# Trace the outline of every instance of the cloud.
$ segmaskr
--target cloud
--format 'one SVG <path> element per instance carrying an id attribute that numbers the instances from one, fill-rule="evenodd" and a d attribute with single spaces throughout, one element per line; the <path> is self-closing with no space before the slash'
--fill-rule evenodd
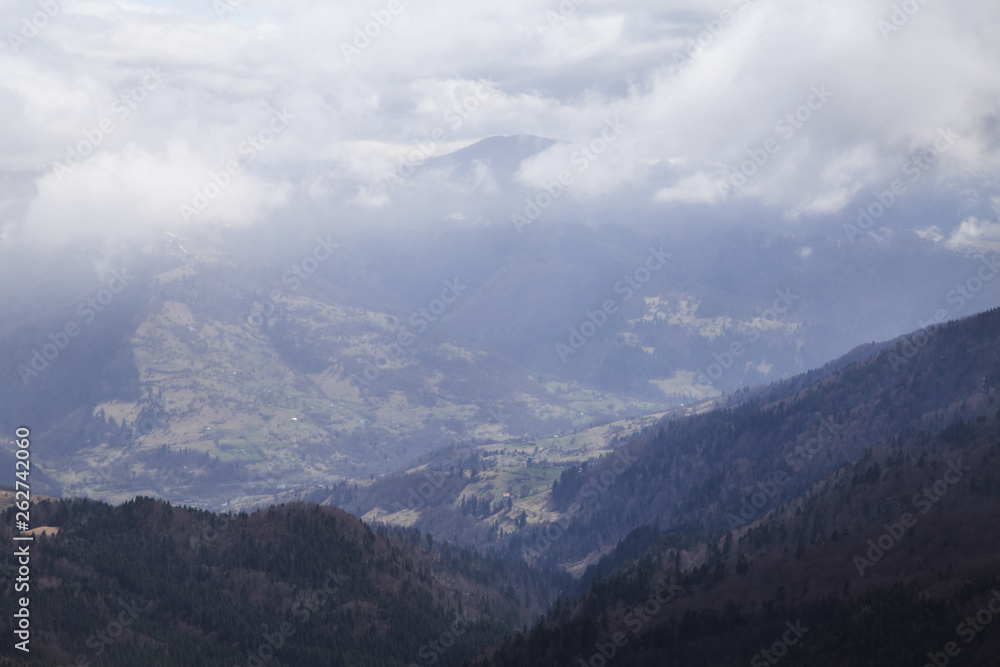
<path id="1" fill-rule="evenodd" d="M 577 177 L 571 197 L 637 198 L 653 210 L 678 204 L 733 208 L 755 201 L 801 224 L 838 213 L 896 176 L 909 155 L 933 143 L 939 128 L 952 127 L 961 138 L 920 186 L 939 189 L 970 171 L 993 179 L 1000 168 L 1000 132 L 995 113 L 1000 92 L 1000 8 L 984 0 L 926 3 L 886 38 L 878 22 L 892 19 L 892 0 L 804 3 L 787 0 L 730 0 L 616 3 L 590 0 L 567 13 L 560 4 L 521 0 L 495 5 L 398 0 L 402 10 L 390 13 L 388 3 L 333 5 L 293 0 L 244 0 L 220 18 L 209 3 L 185 0 L 138 2 L 75 0 L 22 44 L 0 47 L 0 107 L 6 130 L 0 137 L 0 168 L 8 174 L 33 174 L 29 189 L 0 189 L 0 209 L 17 213 L 4 229 L 29 228 L 62 238 L 80 234 L 82 212 L 87 212 L 89 233 L 126 235 L 180 224 L 175 210 L 276 109 L 288 108 L 297 121 L 212 208 L 213 217 L 248 224 L 277 215 L 297 194 L 327 208 L 380 207 L 386 202 L 380 183 L 400 158 L 433 137 L 435 156 L 492 135 L 526 134 L 563 140 L 521 167 L 517 180 L 529 186 L 553 178 L 579 148 L 594 140 L 609 119 L 620 118 L 628 129 Z M 117 119 L 116 106 L 158 65 L 168 76 L 110 134 L 79 175 L 53 181 L 53 165 L 105 118 Z M 719 197 L 710 185 L 737 172 L 771 140 L 778 146 L 737 191 Z M 15 35 L 36 7 L 5 3 L 0 20 Z M 831 99 L 803 114 L 819 85 L 833 92 Z M 490 192 L 504 179 L 483 169 L 478 184 Z M 488 80 L 490 95 L 476 97 Z"/>
<path id="2" fill-rule="evenodd" d="M 701 171 L 683 178 L 675 185 L 661 189 L 655 193 L 654 200 L 660 202 L 705 203 L 712 203 L 724 197 L 724 193 L 719 186 L 724 185 L 724 181 L 710 176 Z"/>
<path id="3" fill-rule="evenodd" d="M 181 204 L 191 205 L 197 213 L 191 213 L 187 222 L 209 220 L 235 224 L 255 223 L 269 210 L 286 202 L 291 184 L 263 179 L 253 174 L 224 175 L 220 165 L 207 163 L 202 155 L 185 144 L 178 142 L 169 146 L 163 153 L 154 153 L 139 145 L 129 144 L 121 149 L 98 154 L 77 169 L 65 174 L 50 172 L 37 180 L 38 194 L 27 210 L 25 218 L 31 235 L 69 243 L 88 236 L 112 236 L 132 228 L 133 233 L 182 229 L 186 222 L 180 211 Z M 229 184 L 200 211 L 193 203 L 196 191 L 206 191 L 206 185 L 217 182 Z"/>
<path id="4" fill-rule="evenodd" d="M 1000 251 L 1000 223 L 980 220 L 974 217 L 970 217 L 962 222 L 951 234 L 945 243 L 946 246 L 954 250 L 971 251 L 980 252 L 985 250 Z"/>
<path id="5" fill-rule="evenodd" d="M 915 229 L 914 231 L 920 238 L 937 243 L 946 239 L 937 225 Z"/>

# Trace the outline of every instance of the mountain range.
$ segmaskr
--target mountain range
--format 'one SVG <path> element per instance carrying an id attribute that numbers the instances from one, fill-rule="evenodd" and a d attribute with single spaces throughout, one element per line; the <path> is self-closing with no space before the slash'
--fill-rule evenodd
<path id="1" fill-rule="evenodd" d="M 539 461 L 503 460 L 507 448 L 485 445 L 435 454 L 392 482 L 404 520 L 370 520 L 377 532 L 330 504 L 368 503 L 381 482 L 316 490 L 317 502 L 294 501 L 258 511 L 215 514 L 142 497 L 117 506 L 82 500 L 40 499 L 31 510 L 43 533 L 32 546 L 41 664 L 61 664 L 79 651 L 88 664 L 221 664 L 270 651 L 275 664 L 596 664 L 603 660 L 625 665 L 770 664 L 787 653 L 795 664 L 906 664 L 962 654 L 965 664 L 991 664 L 1000 641 L 986 620 L 999 580 L 991 527 L 1000 491 L 997 450 L 1000 437 L 1000 309 L 859 349 L 814 371 L 646 420 L 617 423 L 579 435 L 578 447 L 595 452 L 585 463 L 555 467 L 549 457 L 567 442 L 537 443 Z M 551 480 L 519 488 L 514 482 L 539 468 L 556 471 Z M 315 595 L 325 573 L 337 602 L 327 608 Z M 14 595 L 5 597 L 3 619 L 12 618 Z M 14 563 L 7 561 L 8 586 L 14 585 Z M 8 651 L 9 664 L 27 664 Z"/>
<path id="2" fill-rule="evenodd" d="M 434 188 L 446 181 L 458 188 L 478 170 L 497 183 L 496 204 L 519 193 L 518 166 L 553 143 L 547 139 L 517 136 L 491 138 L 450 154 L 421 161 L 386 210 L 418 210 L 435 225 L 390 227 L 390 233 L 323 219 L 305 207 L 294 231 L 207 225 L 133 244 L 78 244 L 31 259 L 7 252 L 0 268 L 3 302 L 0 428 L 32 423 L 48 444 L 37 462 L 49 492 L 121 501 L 140 493 L 215 510 L 253 509 L 283 493 L 406 471 L 432 451 L 468 443 L 502 446 L 562 437 L 615 420 L 681 409 L 820 366 L 858 345 L 899 335 L 942 313 L 947 320 L 997 305 L 992 289 L 977 276 L 991 258 L 962 253 L 913 232 L 847 241 L 838 235 L 778 234 L 756 223 L 699 227 L 633 217 L 628 224 L 584 225 L 557 211 L 520 230 L 503 217 L 450 216 Z M 492 196 L 470 185 L 468 201 L 486 205 Z"/>

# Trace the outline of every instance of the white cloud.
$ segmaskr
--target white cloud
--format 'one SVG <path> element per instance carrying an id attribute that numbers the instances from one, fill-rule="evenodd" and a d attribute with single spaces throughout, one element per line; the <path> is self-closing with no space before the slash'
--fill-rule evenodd
<path id="1" fill-rule="evenodd" d="M 679 203 L 734 207 L 752 199 L 805 224 L 811 217 L 832 215 L 895 177 L 909 153 L 933 141 L 939 128 L 952 126 L 962 138 L 923 184 L 933 188 L 969 170 L 992 177 L 1000 170 L 996 110 L 1000 95 L 1000 8 L 984 0 L 928 3 L 886 41 L 875 23 L 891 15 L 892 0 L 803 3 L 790 0 L 734 0 L 617 3 L 590 0 L 552 28 L 545 11 L 559 12 L 559 4 L 521 0 L 491 5 L 399 0 L 403 8 L 348 60 L 343 51 L 388 3 L 333 5 L 293 0 L 246 0 L 220 20 L 205 1 L 123 2 L 76 0 L 18 49 L 0 48 L 0 109 L 6 130 L 0 137 L 0 170 L 35 173 L 33 202 L 13 224 L 68 235 L 79 233 L 79 210 L 103 217 L 87 227 L 110 235 L 169 225 L 194 176 L 217 170 L 247 134 L 258 129 L 271 109 L 289 108 L 297 122 L 246 173 L 229 204 L 220 199 L 211 210 L 222 219 L 246 222 L 265 218 L 296 192 L 328 206 L 383 205 L 378 184 L 397 159 L 441 129 L 435 155 L 491 135 L 531 134 L 565 140 L 522 166 L 519 181 L 535 185 L 565 168 L 574 149 L 591 141 L 609 118 L 620 117 L 629 129 L 579 174 L 572 197 L 643 195 L 651 208 Z M 85 173 L 61 183 L 52 180 L 51 163 L 113 111 L 113 105 L 158 64 L 170 76 L 109 135 Z M 722 199 L 709 187 L 714 178 L 737 169 L 770 138 L 778 145 L 736 196 Z M 835 94 L 787 137 L 775 124 L 808 102 L 813 87 L 825 85 Z M 7 2 L 0 9 L 2 25 L 20 26 L 25 6 Z M 489 79 L 491 94 L 476 101 L 472 112 L 455 113 Z M 739 17 L 712 33 L 705 27 L 727 9 Z M 491 192 L 498 174 L 479 171 L 480 185 Z M 694 60 L 678 64 L 693 42 L 703 41 Z M 0 211 L 17 209 L 3 201 L 24 195 L 0 191 Z"/>
<path id="2" fill-rule="evenodd" d="M 654 196 L 654 201 L 665 202 L 698 203 L 712 203 L 724 197 L 723 193 L 719 188 L 720 183 L 725 184 L 719 178 L 715 178 L 702 172 L 698 172 L 683 178 L 675 185 L 660 189 Z"/>
<path id="3" fill-rule="evenodd" d="M 937 243 L 943 241 L 945 238 L 939 227 L 935 225 L 936 226 L 930 226 L 913 230 L 920 238 Z"/>
<path id="4" fill-rule="evenodd" d="M 974 216 L 962 221 L 960 225 L 954 229 L 946 242 L 946 246 L 954 250 L 973 251 L 980 251 L 987 250 L 1000 251 L 1000 223 L 980 220 Z"/>
<path id="5" fill-rule="evenodd" d="M 135 234 L 183 228 L 185 221 L 181 213 L 181 204 L 190 205 L 197 212 L 188 216 L 190 222 L 216 221 L 239 225 L 258 222 L 266 212 L 280 205 L 287 199 L 291 186 L 287 183 L 268 181 L 249 173 L 217 177 L 215 181 L 227 184 L 202 210 L 194 206 L 195 190 L 204 191 L 214 176 L 225 172 L 219 165 L 206 163 L 203 156 L 185 144 L 177 142 L 158 155 L 137 144 L 127 144 L 121 151 L 97 153 L 81 166 L 67 173 L 48 172 L 37 181 L 38 194 L 28 209 L 25 217 L 30 235 L 69 243 L 85 236 L 105 237 L 128 232 Z"/>

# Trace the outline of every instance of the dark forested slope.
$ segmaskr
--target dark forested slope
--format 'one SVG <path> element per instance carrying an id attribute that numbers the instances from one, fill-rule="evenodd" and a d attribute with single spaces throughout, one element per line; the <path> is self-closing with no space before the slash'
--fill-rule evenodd
<path id="1" fill-rule="evenodd" d="M 336 509 L 304 505 L 282 506 L 248 515 L 222 516 L 173 506 L 158 500 L 140 498 L 117 507 L 81 500 L 41 502 L 32 507 L 32 524 L 59 528 L 58 534 L 40 537 L 31 546 L 31 658 L 37 664 L 152 665 L 251 665 L 273 654 L 271 665 L 406 665 L 434 655 L 437 664 L 455 664 L 538 615 L 566 583 L 559 574 L 544 575 L 517 564 L 479 558 L 413 533 L 377 534 L 355 518 Z M 5 563 L 2 632 L 9 638 L 15 601 L 13 561 Z M 7 656 L 20 655 L 7 640 L 1 650 Z M 12 526 L 13 515 L 4 515 L 4 527 Z"/>
<path id="2" fill-rule="evenodd" d="M 615 453 L 593 463 L 566 470 L 553 487 L 550 509 L 560 514 L 559 521 L 519 531 L 509 538 L 503 548 L 544 565 L 567 565 L 604 553 L 632 530 L 646 525 L 700 535 L 745 525 L 775 505 L 795 499 L 817 482 L 879 443 L 940 431 L 959 419 L 971 420 L 996 413 L 1000 405 L 1000 309 L 902 338 L 891 345 L 879 346 L 875 355 L 813 378 L 795 378 L 750 393 L 732 407 L 662 423 L 623 443 Z M 765 490 L 764 503 L 747 505 L 757 491 Z"/>

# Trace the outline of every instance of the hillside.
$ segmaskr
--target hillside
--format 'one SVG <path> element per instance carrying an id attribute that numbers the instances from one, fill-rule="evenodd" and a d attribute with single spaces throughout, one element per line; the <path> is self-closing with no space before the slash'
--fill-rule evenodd
<path id="1" fill-rule="evenodd" d="M 87 312 L 88 287 L 60 286 L 65 301 L 48 310 L 27 313 L 0 327 L 6 357 L 0 390 L 2 426 L 31 423 L 45 445 L 35 462 L 52 480 L 49 492 L 119 501 L 144 494 L 216 510 L 253 508 L 285 489 L 367 477 L 405 466 L 421 455 L 451 442 L 549 436 L 574 431 L 598 421 L 665 409 L 666 403 L 642 400 L 533 374 L 509 359 L 450 334 L 440 324 L 466 289 L 462 274 L 448 274 L 420 300 L 407 301 L 369 275 L 362 247 L 342 247 L 327 235 L 302 242 L 328 261 L 309 263 L 294 255 L 259 257 L 261 250 L 241 246 L 250 240 L 204 229 L 192 238 L 171 238 L 163 254 L 131 271 L 126 289 L 99 313 Z M 82 331 L 44 368 L 35 372 L 29 361 L 51 331 L 61 332 L 71 322 Z M 242 250 L 265 267 L 252 267 Z"/>
<path id="2" fill-rule="evenodd" d="M 523 529 L 506 540 L 503 549 L 544 565 L 577 568 L 609 550 L 631 530 L 648 525 L 703 534 L 743 525 L 773 506 L 797 498 L 815 483 L 841 466 L 858 460 L 868 448 L 899 438 L 940 431 L 959 418 L 969 420 L 993 415 L 1000 406 L 1000 309 L 942 326 L 929 336 L 905 337 L 866 359 L 819 376 L 814 382 L 793 379 L 737 397 L 731 407 L 663 422 L 621 443 L 616 452 L 591 463 L 563 471 L 555 484 L 547 509 L 553 512 L 552 528 L 542 525 Z M 743 503 L 762 486 L 775 487 L 762 507 L 753 507 L 745 519 L 738 516 Z M 558 531 L 558 540 L 546 539 L 545 530 Z"/>
<path id="3" fill-rule="evenodd" d="M 906 665 L 941 651 L 959 651 L 970 665 L 989 664 L 1000 648 L 1000 637 L 975 618 L 1000 586 L 1000 554 L 992 526 L 1000 504 L 1000 309 L 862 350 L 810 374 L 735 395 L 715 410 L 710 402 L 648 417 L 615 422 L 543 443 L 506 442 L 430 454 L 408 473 L 356 487 L 314 489 L 323 504 L 291 503 L 255 512 L 217 515 L 142 497 L 115 507 L 88 500 L 42 500 L 32 508 L 32 606 L 39 664 L 64 664 L 81 654 L 90 664 L 211 665 L 250 659 L 248 651 L 273 651 L 274 664 L 401 665 L 415 663 L 507 665 L 593 664 L 596 655 L 623 665 L 738 665 L 787 654 L 798 664 Z M 373 529 L 329 503 L 376 501 L 393 509 L 393 526 Z M 4 619 L 12 618 L 15 562 L 4 561 Z M 457 537 L 495 555 L 483 556 L 443 541 Z M 102 640 L 101 628 L 121 629 L 120 641 Z M 432 648 L 441 636 L 453 645 L 446 651 Z M 326 583 L 332 590 L 321 605 L 317 592 Z M 3 514 L 9 539 L 14 507 Z M 122 613 L 131 620 L 123 630 L 114 625 Z M 432 533 L 405 526 L 436 526 Z"/>
<path id="4" fill-rule="evenodd" d="M 744 665 L 783 636 L 787 622 L 809 628 L 800 645 L 786 648 L 792 664 L 829 665 L 918 665 L 953 641 L 963 657 L 960 664 L 993 666 L 1000 651 L 1000 634 L 967 621 L 990 603 L 1000 585 L 1000 546 L 993 523 L 1000 506 L 1000 414 L 970 422 L 959 421 L 935 437 L 920 435 L 871 448 L 859 461 L 841 467 L 801 496 L 742 528 L 712 537 L 643 529 L 625 538 L 613 556 L 588 572 L 589 587 L 579 600 L 561 605 L 528 634 L 503 644 L 479 661 L 491 665 L 575 664 L 611 645 L 618 665 Z"/>
<path id="5" fill-rule="evenodd" d="M 324 218 L 288 228 L 237 229 L 207 224 L 142 245 L 110 249 L 94 242 L 32 260 L 6 256 L 0 267 L 0 296 L 6 308 L 0 334 L 0 430 L 29 424 L 44 442 L 35 463 L 51 480 L 45 492 L 120 502 L 141 493 L 214 510 L 252 509 L 288 492 L 412 470 L 427 453 L 457 444 L 492 444 L 526 440 L 539 446 L 609 421 L 667 411 L 815 367 L 859 342 L 895 335 L 941 305 L 927 271 L 912 266 L 934 266 L 935 280 L 964 279 L 976 261 L 917 239 L 900 238 L 882 249 L 860 244 L 855 257 L 829 239 L 788 238 L 750 229 L 728 237 L 641 225 L 540 225 L 519 235 L 513 228 L 452 220 L 430 229 L 400 229 L 388 234 L 347 229 Z M 489 142 L 448 160 L 465 170 L 505 142 Z M 951 317 L 992 304 L 987 292 L 947 311 Z M 907 297 L 901 298 L 892 281 L 904 281 Z M 113 270 L 128 283 L 117 290 Z"/>
<path id="6" fill-rule="evenodd" d="M 500 560 L 487 560 L 414 533 L 377 534 L 341 510 L 302 505 L 280 506 L 252 514 L 220 515 L 175 507 L 154 499 L 140 498 L 117 507 L 86 500 L 39 502 L 32 507 L 32 524 L 57 527 L 58 534 L 39 537 L 31 545 L 31 660 L 13 664 L 168 665 L 229 665 L 273 656 L 275 665 L 333 664 L 406 665 L 435 650 L 441 665 L 453 665 L 536 617 L 565 585 L 564 578 Z M 2 633 L 11 637 L 16 565 L 7 556 L 4 569 Z M 450 650 L 432 649 L 430 643 L 452 631 Z M 5 539 L 9 539 L 14 508 L 3 512 Z M 3 642 L 2 656 L 20 656 L 10 642 Z"/>
<path id="7" fill-rule="evenodd" d="M 793 381 L 766 391 L 785 420 L 794 422 L 799 408 L 821 398 L 840 417 L 841 436 L 823 443 L 831 457 L 816 452 L 818 460 L 835 461 L 822 473 L 765 459 L 755 483 L 731 486 L 734 473 L 730 467 L 714 493 L 695 481 L 682 519 L 636 528 L 584 574 L 580 598 L 562 602 L 529 633 L 503 643 L 481 656 L 478 664 L 503 665 L 578 664 L 602 655 L 620 665 L 764 665 L 788 654 L 788 664 L 831 665 L 910 665 L 962 655 L 960 664 L 993 666 L 1000 651 L 1000 636 L 989 624 L 999 603 L 992 601 L 1000 588 L 1000 548 L 993 525 L 1000 506 L 1000 420 L 995 396 L 997 311 L 945 326 L 918 350 L 911 339 L 884 348 L 873 357 L 799 389 Z M 602 511 L 623 512 L 609 488 Z M 863 426 L 877 424 L 888 436 L 872 440 Z M 835 460 L 857 441 L 863 449 L 840 463 Z M 901 357 L 909 360 L 895 376 L 884 371 Z M 740 435 L 738 431 L 722 439 L 723 449 Z M 640 454 L 635 467 L 652 465 Z M 681 424 L 676 421 L 663 432 L 674 433 Z M 971 383 L 962 375 L 975 370 Z"/>
<path id="8" fill-rule="evenodd" d="M 666 412 L 615 421 L 565 436 L 532 440 L 514 440 L 486 443 L 466 443 L 434 452 L 422 458 L 415 467 L 404 473 L 382 476 L 370 482 L 343 482 L 332 487 L 292 490 L 277 496 L 275 500 L 296 499 L 337 506 L 375 523 L 418 528 L 461 543 L 483 548 L 495 547 L 498 540 L 526 526 L 545 525 L 558 515 L 549 508 L 553 484 L 565 470 L 578 467 L 614 451 L 616 446 L 662 420 L 710 410 L 715 401 L 709 400 L 697 405 L 677 408 Z"/>
<path id="9" fill-rule="evenodd" d="M 36 1 L 4 4 L 7 49 L 0 54 L 0 513 L 0 667 L 951 667 L 1000 665 L 1000 102 L 1000 4 L 997 0 L 528 2 Z"/>
<path id="10" fill-rule="evenodd" d="M 779 503 L 795 499 L 837 467 L 856 461 L 876 443 L 942 429 L 953 420 L 989 416 L 1000 406 L 1000 362 L 997 355 L 998 311 L 945 325 L 931 336 L 902 337 L 893 341 L 862 346 L 817 370 L 777 383 L 660 414 L 620 421 L 557 439 L 465 445 L 440 451 L 406 474 L 386 476 L 362 485 L 350 484 L 289 494 L 293 498 L 340 506 L 372 522 L 419 527 L 462 543 L 500 551 L 548 567 L 560 567 L 579 575 L 633 529 L 648 525 L 697 534 L 742 527 Z M 744 505 L 762 486 L 769 490 L 762 507 Z"/>

